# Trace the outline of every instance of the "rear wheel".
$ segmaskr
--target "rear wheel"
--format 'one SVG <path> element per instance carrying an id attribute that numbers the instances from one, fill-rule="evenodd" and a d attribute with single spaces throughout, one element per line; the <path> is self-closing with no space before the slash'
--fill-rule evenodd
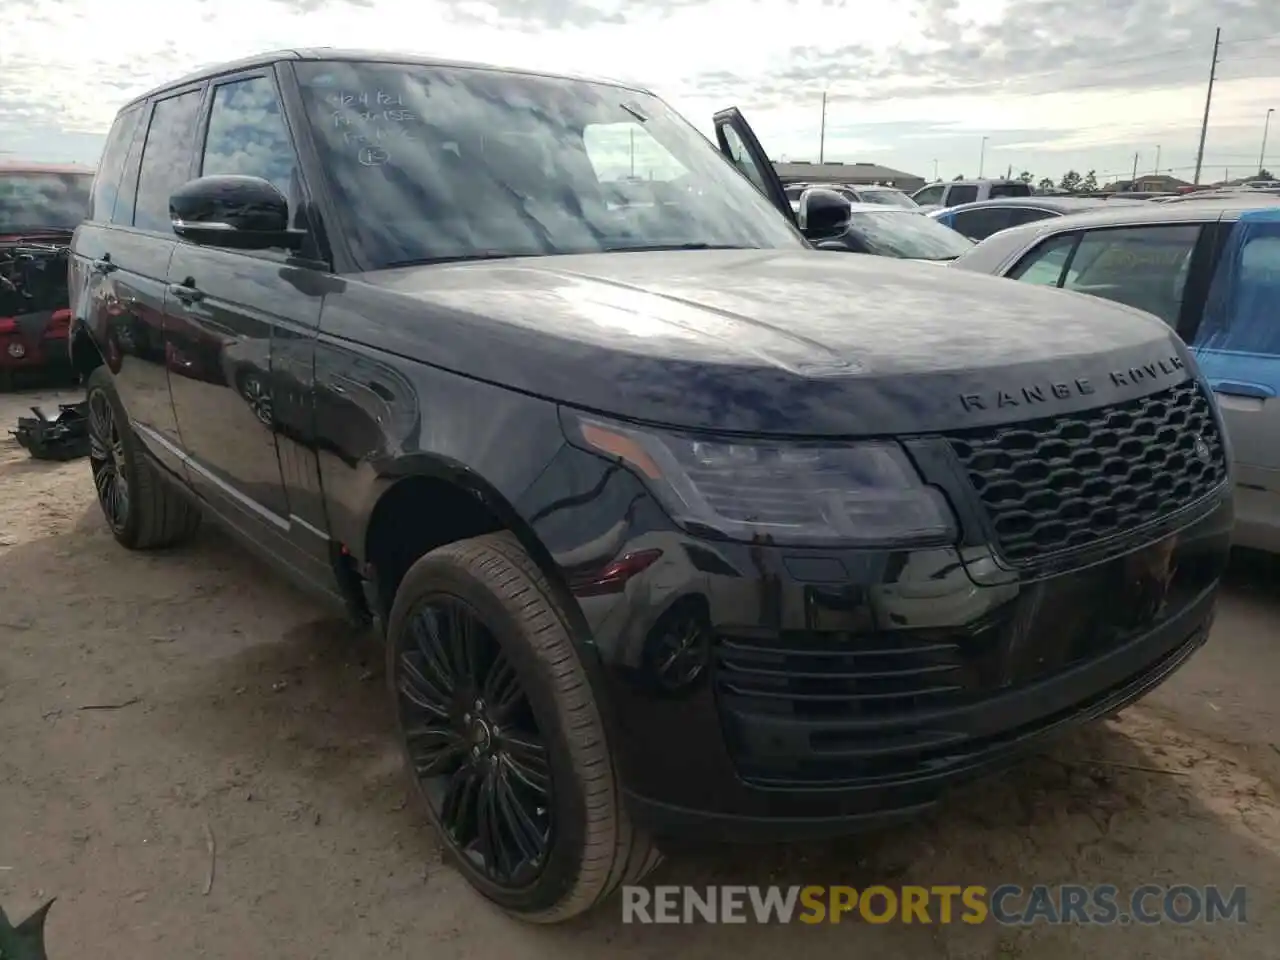
<path id="1" fill-rule="evenodd" d="M 596 905 L 622 883 L 638 881 L 661 859 L 647 837 L 634 829 L 625 813 L 601 718 L 565 619 L 544 577 L 512 535 L 494 534 L 447 545 L 420 558 L 406 574 L 396 594 L 388 625 L 388 672 L 408 771 L 438 835 L 468 881 L 484 896 L 522 919 L 544 923 L 565 920 Z"/>
<path id="2" fill-rule="evenodd" d="M 90 446 L 89 459 L 98 501 L 112 533 L 121 544 L 131 549 L 141 550 L 170 546 L 189 538 L 198 528 L 200 517 L 198 510 L 167 482 L 157 475 L 156 468 L 147 461 L 131 429 L 115 391 L 110 372 L 100 365 L 87 379 L 87 415 Z"/>

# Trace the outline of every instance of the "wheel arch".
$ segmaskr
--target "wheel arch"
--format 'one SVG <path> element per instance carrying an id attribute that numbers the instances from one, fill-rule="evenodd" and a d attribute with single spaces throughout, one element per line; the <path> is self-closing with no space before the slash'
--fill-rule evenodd
<path id="1" fill-rule="evenodd" d="M 370 479 L 365 508 L 359 512 L 364 522 L 349 547 L 356 550 L 364 578 L 376 587 L 375 612 L 385 618 L 400 579 L 414 561 L 429 551 L 450 542 L 505 530 L 511 533 L 539 567 L 565 603 L 565 610 L 583 627 L 581 616 L 556 563 L 533 529 L 502 491 L 478 472 L 459 461 L 440 454 L 413 453 L 381 466 Z M 418 511 L 417 506 L 431 501 L 431 509 Z"/>

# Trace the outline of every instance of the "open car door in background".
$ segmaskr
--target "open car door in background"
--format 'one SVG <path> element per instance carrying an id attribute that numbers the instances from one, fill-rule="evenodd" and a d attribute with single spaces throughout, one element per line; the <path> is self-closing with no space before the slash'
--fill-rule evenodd
<path id="1" fill-rule="evenodd" d="M 787 217 L 794 223 L 798 220 L 775 170 L 751 128 L 737 108 L 729 108 L 714 114 L 714 124 L 719 148 L 732 163 Z"/>
<path id="2" fill-rule="evenodd" d="M 1213 277 L 1199 330 L 1190 341 L 1200 367 L 1216 394 L 1233 450 L 1236 469 L 1236 539 L 1239 544 L 1280 553 L 1280 209 L 1243 212 L 1229 236 Z"/>

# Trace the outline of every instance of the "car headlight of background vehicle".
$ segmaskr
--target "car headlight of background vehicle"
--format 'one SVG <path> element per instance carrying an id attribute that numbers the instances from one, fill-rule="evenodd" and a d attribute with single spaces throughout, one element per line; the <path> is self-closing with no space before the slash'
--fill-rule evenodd
<path id="1" fill-rule="evenodd" d="M 954 516 L 942 492 L 924 484 L 902 448 L 894 442 L 817 443 L 713 438 L 633 426 L 606 419 L 564 411 L 565 429 L 571 443 L 623 463 L 640 475 L 678 524 L 693 532 L 710 532 L 738 540 L 761 539 L 781 544 L 842 545 L 892 545 L 954 542 L 958 533 Z"/>

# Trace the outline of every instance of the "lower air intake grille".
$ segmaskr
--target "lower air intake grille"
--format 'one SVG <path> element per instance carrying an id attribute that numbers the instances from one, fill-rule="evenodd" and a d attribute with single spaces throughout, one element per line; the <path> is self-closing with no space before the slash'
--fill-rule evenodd
<path id="1" fill-rule="evenodd" d="M 990 516 L 1002 554 L 1012 563 L 1025 564 L 1051 554 L 1076 549 L 1177 511 L 1215 490 L 1227 477 L 1225 452 L 1208 399 L 1195 382 L 1188 382 L 1137 400 L 1078 414 L 950 434 L 946 437 Z"/>

